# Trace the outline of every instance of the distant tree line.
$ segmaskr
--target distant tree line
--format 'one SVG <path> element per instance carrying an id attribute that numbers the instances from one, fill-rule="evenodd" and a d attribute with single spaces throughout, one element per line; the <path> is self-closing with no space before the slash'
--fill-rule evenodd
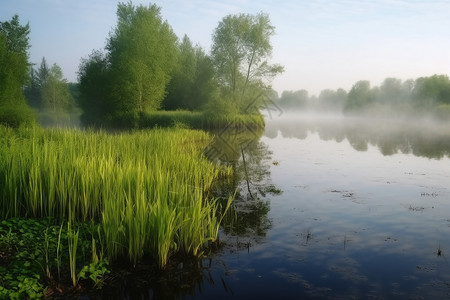
<path id="1" fill-rule="evenodd" d="M 435 75 L 428 77 L 421 77 L 415 80 L 411 79 L 405 81 L 395 78 L 387 78 L 378 86 L 371 87 L 370 82 L 366 80 L 357 81 L 347 93 L 344 89 L 332 90 L 324 90 L 317 96 L 309 96 L 307 90 L 291 91 L 284 91 L 276 101 L 284 110 L 304 110 L 311 109 L 319 111 L 326 111 L 341 112 L 348 115 L 363 114 L 369 113 L 370 115 L 387 116 L 397 116 L 411 114 L 415 114 L 432 113 L 439 118 L 446 119 L 450 119 L 450 78 L 446 75 Z"/>

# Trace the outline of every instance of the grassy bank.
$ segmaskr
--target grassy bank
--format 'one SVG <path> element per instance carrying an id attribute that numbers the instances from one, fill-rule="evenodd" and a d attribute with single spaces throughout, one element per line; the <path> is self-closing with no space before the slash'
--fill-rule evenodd
<path id="1" fill-rule="evenodd" d="M 221 129 L 229 127 L 241 129 L 264 128 L 265 124 L 264 119 L 261 114 L 246 114 L 224 115 L 211 114 L 206 112 L 176 111 L 155 111 L 157 112 L 147 113 L 141 116 L 139 123 L 139 128 L 168 127 L 176 125 L 182 127 L 186 127 L 196 129 L 204 129 L 206 130 Z"/>
<path id="2" fill-rule="evenodd" d="M 71 276 L 75 286 L 82 266 L 77 265 L 77 244 L 80 238 L 77 224 L 90 222 L 99 226 L 96 235 L 92 237 L 92 255 L 103 249 L 105 258 L 110 261 L 125 257 L 135 266 L 144 255 L 151 256 L 163 269 L 172 254 L 200 256 L 205 245 L 216 239 L 221 217 L 219 213 L 220 204 L 217 199 L 208 199 L 208 191 L 216 178 L 231 175 L 231 169 L 216 165 L 206 159 L 203 153 L 211 138 L 206 132 L 182 129 L 158 129 L 128 133 L 111 134 L 106 132 L 32 128 L 15 130 L 0 126 L 0 217 L 4 220 L 12 218 L 45 218 L 65 228 Z M 58 257 L 50 257 L 51 262 Z M 3 237 L 8 233 L 1 232 Z"/>

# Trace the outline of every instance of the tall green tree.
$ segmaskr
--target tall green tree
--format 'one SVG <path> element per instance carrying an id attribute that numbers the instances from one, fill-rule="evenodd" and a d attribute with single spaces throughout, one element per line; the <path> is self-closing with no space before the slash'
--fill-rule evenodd
<path id="1" fill-rule="evenodd" d="M 27 99 L 29 105 L 37 109 L 41 109 L 43 107 L 42 98 L 41 92 L 47 81 L 49 76 L 50 70 L 47 65 L 45 57 L 43 57 L 40 66 L 36 71 L 33 67 L 30 67 L 30 77 L 27 85 L 25 89 L 25 95 Z"/>
<path id="2" fill-rule="evenodd" d="M 50 75 L 50 71 L 51 72 L 47 64 L 45 57 L 43 57 L 40 65 L 37 71 L 36 72 L 36 76 L 37 84 L 40 89 L 42 89 L 46 83 Z"/>
<path id="3" fill-rule="evenodd" d="M 33 122 L 34 117 L 32 111 L 26 102 L 23 89 L 28 79 L 29 65 L 28 59 L 29 39 L 30 28 L 28 23 L 24 26 L 20 24 L 18 15 L 14 15 L 10 21 L 0 22 L 0 123 L 6 124 L 12 126 L 18 126 L 24 123 L 28 123 Z"/>
<path id="4" fill-rule="evenodd" d="M 179 46 L 178 64 L 174 69 L 171 80 L 167 88 L 167 95 L 163 102 L 163 108 L 169 110 L 181 109 L 194 110 L 199 110 L 207 103 L 216 97 L 217 91 L 217 83 L 213 64 L 209 56 L 207 56 L 201 47 L 193 45 L 189 38 L 185 35 Z"/>
<path id="5" fill-rule="evenodd" d="M 28 51 L 30 47 L 29 41 L 30 27 L 28 22 L 25 26 L 20 24 L 19 17 L 17 14 L 12 17 L 11 21 L 0 22 L 0 30 L 4 35 L 6 39 L 6 43 L 9 51 L 24 55 L 28 60 Z"/>
<path id="6" fill-rule="evenodd" d="M 268 14 L 260 13 L 256 15 L 245 14 L 229 15 L 222 19 L 215 31 L 213 35 L 212 57 L 217 71 L 218 78 L 222 88 L 223 95 L 231 100 L 238 109 L 242 111 L 254 99 L 255 95 L 270 87 L 269 84 L 272 79 L 283 71 L 283 67 L 277 64 L 270 64 L 268 60 L 270 59 L 272 52 L 272 46 L 269 39 L 275 34 L 275 28 L 272 26 Z"/>
<path id="7" fill-rule="evenodd" d="M 73 99 L 69 91 L 67 80 L 63 76 L 61 68 L 56 64 L 53 64 L 48 73 L 47 79 L 43 83 L 41 90 L 42 104 L 44 109 L 51 112 L 55 114 L 64 112 L 68 111 L 71 106 L 73 106 Z"/>
<path id="8" fill-rule="evenodd" d="M 106 54 L 101 51 L 97 50 L 91 53 L 88 58 L 83 58 L 80 64 L 78 73 L 79 91 L 79 96 L 78 103 L 82 110 L 81 121 L 84 125 L 91 125 L 98 126 L 103 125 L 112 114 L 112 110 L 110 98 L 110 86 L 111 82 L 108 61 Z"/>
<path id="9" fill-rule="evenodd" d="M 118 23 L 109 40 L 107 48 L 109 52 L 109 61 L 112 79 L 112 88 L 111 95 L 115 113 L 120 115 L 125 114 L 134 118 L 141 113 L 158 109 L 165 95 L 166 87 L 170 80 L 170 75 L 176 63 L 176 48 L 177 38 L 168 23 L 162 20 L 159 6 L 151 5 L 147 7 L 142 5 L 136 6 L 130 3 L 119 3 L 117 11 Z"/>

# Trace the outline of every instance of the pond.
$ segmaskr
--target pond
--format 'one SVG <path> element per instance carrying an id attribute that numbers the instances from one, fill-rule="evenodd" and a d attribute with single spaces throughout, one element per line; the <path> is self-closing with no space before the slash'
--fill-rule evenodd
<path id="1" fill-rule="evenodd" d="M 234 135 L 218 134 L 220 146 L 215 148 L 217 153 L 229 147 L 230 152 L 215 156 L 234 166 L 237 177 L 219 188 L 218 195 L 230 193 L 237 189 L 237 196 L 220 232 L 221 248 L 194 265 L 180 264 L 177 271 L 142 289 L 138 298 L 161 299 L 315 299 L 386 298 L 391 299 L 430 298 L 441 299 L 450 297 L 450 130 L 449 124 L 434 125 L 414 122 L 362 120 L 329 116 L 312 118 L 303 115 L 268 118 L 264 133 L 252 131 L 245 139 Z M 122 291 L 123 295 L 133 298 L 132 294 Z"/>

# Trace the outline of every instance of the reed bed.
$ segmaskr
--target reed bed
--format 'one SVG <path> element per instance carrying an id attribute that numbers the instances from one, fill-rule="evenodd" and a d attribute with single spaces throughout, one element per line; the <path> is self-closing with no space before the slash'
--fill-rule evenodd
<path id="1" fill-rule="evenodd" d="M 200 255 L 206 243 L 216 240 L 219 225 L 224 211 L 217 199 L 207 199 L 208 191 L 217 177 L 231 175 L 231 169 L 209 162 L 202 153 L 212 138 L 206 132 L 183 129 L 159 129 L 113 134 L 102 131 L 83 131 L 71 129 L 43 129 L 38 127 L 15 130 L 0 126 L 0 214 L 1 218 L 20 217 L 45 217 L 61 221 L 80 222 L 93 221 L 101 225 L 102 240 L 108 257 L 113 260 L 126 255 L 134 265 L 146 254 L 152 255 L 163 269 L 171 254 L 180 252 L 189 255 Z M 228 208 L 232 197 L 225 204 Z"/>
<path id="2" fill-rule="evenodd" d="M 264 128 L 265 124 L 264 117 L 260 114 L 213 114 L 206 112 L 196 112 L 179 110 L 177 111 L 160 111 L 148 113 L 141 116 L 139 123 L 139 128 L 167 127 L 181 125 L 180 127 L 186 127 L 196 129 L 217 129 L 230 128 L 245 129 Z"/>

